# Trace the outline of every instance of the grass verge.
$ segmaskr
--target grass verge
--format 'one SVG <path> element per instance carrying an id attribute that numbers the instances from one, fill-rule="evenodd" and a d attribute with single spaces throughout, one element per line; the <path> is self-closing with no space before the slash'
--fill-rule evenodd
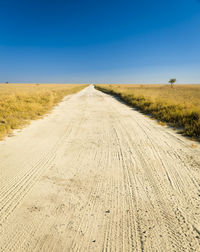
<path id="1" fill-rule="evenodd" d="M 168 85 L 116 85 L 95 85 L 95 88 L 106 93 L 111 94 L 117 96 L 128 104 L 136 108 L 146 114 L 148 114 L 155 118 L 161 122 L 166 123 L 173 127 L 182 128 L 181 133 L 194 138 L 200 141 L 200 85 L 182 85 L 172 88 Z"/>
<path id="2" fill-rule="evenodd" d="M 45 114 L 49 112 L 54 106 L 62 100 L 64 96 L 75 93 L 87 86 L 88 85 L 58 84 L 0 84 L 0 139 L 9 134 L 13 129 L 17 129 L 22 127 L 30 122 L 30 120 L 41 118 Z"/>

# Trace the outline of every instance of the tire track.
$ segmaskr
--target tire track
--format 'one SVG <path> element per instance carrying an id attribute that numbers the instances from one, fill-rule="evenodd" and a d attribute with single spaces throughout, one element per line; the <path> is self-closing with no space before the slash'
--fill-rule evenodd
<path id="1" fill-rule="evenodd" d="M 118 252 L 139 251 L 200 251 L 200 212 L 199 208 L 200 182 L 199 167 L 200 169 L 199 148 L 192 150 L 190 142 L 166 128 L 156 125 L 153 121 L 123 104 L 111 97 L 96 90 L 91 86 L 61 103 L 54 112 L 43 120 L 36 122 L 20 134 L 0 144 L 0 154 L 2 147 L 3 154 L 0 159 L 3 165 L 0 169 L 1 178 L 0 203 L 0 251 L 18 251 L 23 252 L 42 251 L 47 252 L 56 251 L 114 251 Z M 26 157 L 23 157 L 23 146 L 26 142 Z M 12 161 L 15 169 L 11 168 Z"/>

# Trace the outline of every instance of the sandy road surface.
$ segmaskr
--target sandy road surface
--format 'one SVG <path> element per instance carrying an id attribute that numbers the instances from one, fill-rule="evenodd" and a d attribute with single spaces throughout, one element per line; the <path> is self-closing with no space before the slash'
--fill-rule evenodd
<path id="1" fill-rule="evenodd" d="M 91 86 L 78 93 L 67 98 L 56 107 L 52 113 L 43 119 L 34 122 L 28 127 L 13 137 L 0 142 L 0 251 L 57 251 L 175 251 L 200 251 L 200 148 L 191 148 L 192 143 L 167 128 L 157 125 L 154 121 L 135 111 L 111 97 L 96 90 Z"/>

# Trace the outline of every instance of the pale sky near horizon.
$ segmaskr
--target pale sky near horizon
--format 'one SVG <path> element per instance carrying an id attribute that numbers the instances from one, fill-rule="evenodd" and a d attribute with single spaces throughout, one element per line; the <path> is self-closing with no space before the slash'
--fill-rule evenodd
<path id="1" fill-rule="evenodd" d="M 152 1 L 144 0 L 106 0 L 97 1 L 87 0 L 83 1 L 49 0 L 8 0 L 0 3 L 0 82 L 5 82 L 74 83 L 167 83 L 170 78 L 176 78 L 178 83 L 200 83 L 200 0 L 173 0 L 164 1 L 156 0 Z"/>

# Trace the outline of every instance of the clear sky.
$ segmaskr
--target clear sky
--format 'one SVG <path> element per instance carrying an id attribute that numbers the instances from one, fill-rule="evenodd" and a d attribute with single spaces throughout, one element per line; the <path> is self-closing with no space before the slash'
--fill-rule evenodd
<path id="1" fill-rule="evenodd" d="M 76 0 L 5 0 L 0 2 L 0 82 L 38 82 L 77 83 L 166 83 L 169 78 L 177 78 L 178 83 L 200 83 L 200 0 Z"/>

